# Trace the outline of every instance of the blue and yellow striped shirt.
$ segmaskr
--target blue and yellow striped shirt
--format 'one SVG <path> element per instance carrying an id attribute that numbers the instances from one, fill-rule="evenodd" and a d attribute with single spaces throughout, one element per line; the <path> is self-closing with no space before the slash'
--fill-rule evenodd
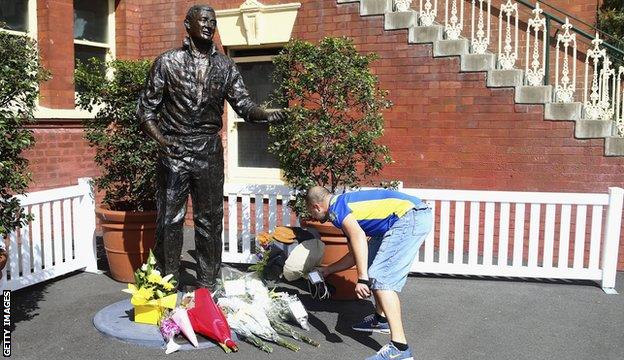
<path id="1" fill-rule="evenodd" d="M 348 214 L 352 214 L 367 236 L 379 236 L 385 234 L 397 220 L 413 207 L 418 209 L 428 207 L 421 199 L 396 191 L 379 189 L 377 190 L 369 190 L 350 192 L 333 196 L 330 201 L 329 210 L 329 217 L 333 224 L 338 228 L 342 228 L 343 221 Z"/>

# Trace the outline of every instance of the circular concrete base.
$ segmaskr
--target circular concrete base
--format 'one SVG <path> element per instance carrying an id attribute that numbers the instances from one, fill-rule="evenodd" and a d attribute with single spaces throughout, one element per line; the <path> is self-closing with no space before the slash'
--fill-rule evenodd
<path id="1" fill-rule="evenodd" d="M 134 317 L 134 310 L 129 298 L 110 305 L 99 311 L 94 317 L 93 322 L 95 327 L 101 332 L 106 335 L 121 341 L 142 346 L 161 348 L 165 348 L 165 343 L 158 327 L 154 325 L 143 324 L 132 321 Z M 208 348 L 217 346 L 217 344 L 197 334 L 199 346 L 196 348 L 191 344 L 181 335 L 177 336 L 174 340 L 181 346 L 181 350 L 191 350 L 201 348 Z M 232 338 L 235 342 L 237 339 L 234 333 L 232 333 Z"/>

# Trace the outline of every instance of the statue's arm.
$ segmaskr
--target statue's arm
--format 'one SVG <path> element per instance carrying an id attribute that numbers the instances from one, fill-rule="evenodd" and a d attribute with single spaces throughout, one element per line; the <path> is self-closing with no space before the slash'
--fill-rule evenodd
<path id="1" fill-rule="evenodd" d="M 148 75 L 144 89 L 139 96 L 137 108 L 137 117 L 140 123 L 141 129 L 151 138 L 156 141 L 165 152 L 168 152 L 168 147 L 172 145 L 161 133 L 157 125 L 158 113 L 161 107 L 165 85 L 166 85 L 166 77 L 162 58 L 158 57 L 154 62 Z"/>
<path id="2" fill-rule="evenodd" d="M 281 121 L 285 120 L 286 115 L 283 110 L 277 110 L 269 111 L 262 108 L 255 103 L 251 98 L 249 92 L 244 83 L 241 75 L 236 65 L 233 62 L 229 70 L 229 79 L 226 85 L 226 98 L 236 113 L 246 121 L 254 123 L 268 123 Z"/>

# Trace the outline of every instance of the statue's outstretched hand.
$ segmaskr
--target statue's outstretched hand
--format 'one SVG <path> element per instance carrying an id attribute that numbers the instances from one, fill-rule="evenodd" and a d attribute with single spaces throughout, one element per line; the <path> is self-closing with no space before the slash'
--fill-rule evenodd
<path id="1" fill-rule="evenodd" d="M 286 112 L 282 109 L 283 110 L 277 110 L 270 112 L 267 120 L 272 123 L 273 122 L 283 122 L 286 120 L 287 116 Z"/>

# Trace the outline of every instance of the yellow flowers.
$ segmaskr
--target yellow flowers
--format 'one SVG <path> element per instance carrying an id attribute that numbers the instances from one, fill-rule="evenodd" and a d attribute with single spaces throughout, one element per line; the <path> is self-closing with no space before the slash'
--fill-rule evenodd
<path id="1" fill-rule="evenodd" d="M 161 276 L 159 271 L 155 270 L 152 271 L 152 272 L 148 274 L 147 279 L 149 283 L 157 284 L 161 284 L 163 279 Z"/>
<path id="2" fill-rule="evenodd" d="M 172 273 L 163 277 L 160 272 L 155 268 L 156 264 L 155 258 L 151 250 L 147 262 L 137 269 L 135 273 L 135 284 L 128 284 L 128 288 L 122 291 L 132 294 L 132 303 L 143 303 L 164 298 L 177 293 L 176 288 L 177 281 L 174 279 Z"/>

